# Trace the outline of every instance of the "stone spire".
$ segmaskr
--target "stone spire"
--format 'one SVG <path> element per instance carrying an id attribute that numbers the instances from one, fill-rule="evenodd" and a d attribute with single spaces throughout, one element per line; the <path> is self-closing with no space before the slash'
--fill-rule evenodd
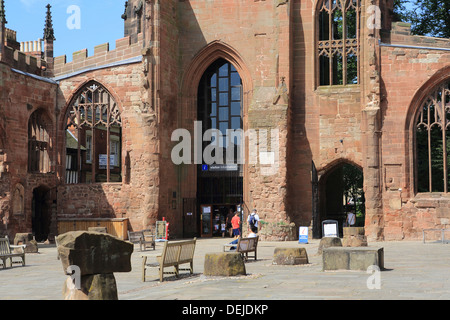
<path id="1" fill-rule="evenodd" d="M 49 77 L 53 76 L 54 62 L 54 40 L 56 40 L 54 36 L 54 32 L 51 13 L 51 5 L 49 4 L 46 6 L 47 10 L 45 23 L 44 34 L 44 54 L 43 58 L 46 62 L 46 66 L 44 70 L 44 75 Z"/>
<path id="2" fill-rule="evenodd" d="M 46 19 L 45 23 L 44 34 L 44 40 L 56 40 L 54 36 L 54 32 L 52 20 L 51 10 L 51 5 L 49 4 L 46 6 L 47 10 Z"/>
<path id="3" fill-rule="evenodd" d="M 0 23 L 3 25 L 7 23 L 6 18 L 4 4 L 4 0 L 0 0 Z"/>
<path id="4" fill-rule="evenodd" d="M 7 22 L 6 19 L 4 3 L 4 0 L 0 0 L 0 61 L 3 61 L 4 57 L 4 49 L 6 41 L 6 28 L 5 26 Z"/>

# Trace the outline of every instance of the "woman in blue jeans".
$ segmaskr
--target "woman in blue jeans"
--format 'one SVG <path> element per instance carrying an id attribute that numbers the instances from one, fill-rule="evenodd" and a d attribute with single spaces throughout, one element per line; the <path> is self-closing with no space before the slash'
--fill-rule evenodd
<path id="1" fill-rule="evenodd" d="M 247 237 L 250 238 L 255 237 L 258 235 L 256 234 L 257 228 L 255 227 L 253 227 L 249 229 L 250 232 Z M 236 239 L 229 243 L 230 244 L 237 244 L 239 240 L 239 239 L 240 238 Z M 230 251 L 232 250 L 236 250 L 236 247 L 232 247 L 231 246 Z"/>

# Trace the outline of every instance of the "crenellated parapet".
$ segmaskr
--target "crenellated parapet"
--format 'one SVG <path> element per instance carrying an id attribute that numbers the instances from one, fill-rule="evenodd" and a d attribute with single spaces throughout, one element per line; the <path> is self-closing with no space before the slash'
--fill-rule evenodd
<path id="1" fill-rule="evenodd" d="M 1 60 L 6 63 L 15 69 L 25 72 L 37 75 L 42 75 L 42 67 L 43 63 L 42 60 L 35 57 L 19 50 L 12 48 L 8 46 L 4 46 L 4 55 Z"/>
<path id="2" fill-rule="evenodd" d="M 446 48 L 450 48 L 450 40 L 446 38 L 431 37 L 425 36 L 411 35 L 411 24 L 403 22 L 392 22 L 392 28 L 389 34 L 383 34 L 382 42 L 383 41 L 393 44 L 402 45 L 420 46 L 427 47 Z"/>
<path id="3" fill-rule="evenodd" d="M 91 69 L 133 58 L 142 55 L 142 42 L 143 38 L 142 33 L 138 35 L 138 41 L 132 44 L 129 36 L 116 40 L 116 47 L 113 51 L 109 49 L 109 43 L 106 43 L 98 45 L 94 48 L 94 53 L 92 56 L 88 56 L 88 50 L 84 49 L 77 51 L 72 54 L 72 61 L 67 63 L 67 56 L 65 55 L 59 56 L 54 58 L 54 76 L 56 77 L 82 71 Z"/>

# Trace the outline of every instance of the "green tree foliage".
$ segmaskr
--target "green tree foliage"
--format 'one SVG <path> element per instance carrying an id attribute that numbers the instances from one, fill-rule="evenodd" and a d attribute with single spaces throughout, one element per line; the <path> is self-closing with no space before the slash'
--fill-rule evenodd
<path id="1" fill-rule="evenodd" d="M 437 37 L 450 38 L 450 0 L 394 0 L 394 21 L 401 21 L 411 23 L 411 28 L 412 34 L 419 35 Z"/>

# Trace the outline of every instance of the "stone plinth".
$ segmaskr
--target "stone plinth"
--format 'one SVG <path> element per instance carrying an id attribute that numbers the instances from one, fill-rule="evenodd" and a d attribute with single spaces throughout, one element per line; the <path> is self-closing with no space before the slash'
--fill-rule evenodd
<path id="1" fill-rule="evenodd" d="M 37 242 L 33 238 L 33 237 L 32 233 L 16 233 L 15 236 L 14 241 L 14 245 L 26 245 L 25 249 L 25 253 L 38 253 L 38 246 Z"/>
<path id="2" fill-rule="evenodd" d="M 375 265 L 382 269 L 384 268 L 384 248 L 377 248 L 359 247 L 355 248 L 341 247 L 330 247 L 323 249 L 323 270 L 359 270 L 366 271 L 371 266 Z"/>
<path id="3" fill-rule="evenodd" d="M 72 279 L 73 278 L 68 277 L 63 287 L 63 295 L 66 300 L 118 300 L 117 286 L 114 274 L 101 274 L 89 275 L 81 276 L 80 285 L 79 289 L 76 287 Z"/>
<path id="4" fill-rule="evenodd" d="M 236 252 L 226 252 L 222 253 L 208 253 L 205 255 L 204 270 L 204 275 L 209 276 L 229 276 L 246 275 L 246 270 L 243 258 L 241 254 Z"/>
<path id="5" fill-rule="evenodd" d="M 365 235 L 365 231 L 364 227 L 344 227 L 343 230 L 343 235 L 342 246 L 345 247 L 357 247 L 366 246 L 368 245 L 367 241 L 367 237 Z"/>
<path id="6" fill-rule="evenodd" d="M 324 248 L 335 247 L 342 247 L 342 242 L 340 238 L 336 237 L 323 237 L 320 241 L 318 251 L 319 256 L 322 252 Z"/>
<path id="7" fill-rule="evenodd" d="M 308 256 L 305 248 L 275 248 L 273 258 L 273 264 L 280 265 L 294 265 L 309 264 Z"/>

